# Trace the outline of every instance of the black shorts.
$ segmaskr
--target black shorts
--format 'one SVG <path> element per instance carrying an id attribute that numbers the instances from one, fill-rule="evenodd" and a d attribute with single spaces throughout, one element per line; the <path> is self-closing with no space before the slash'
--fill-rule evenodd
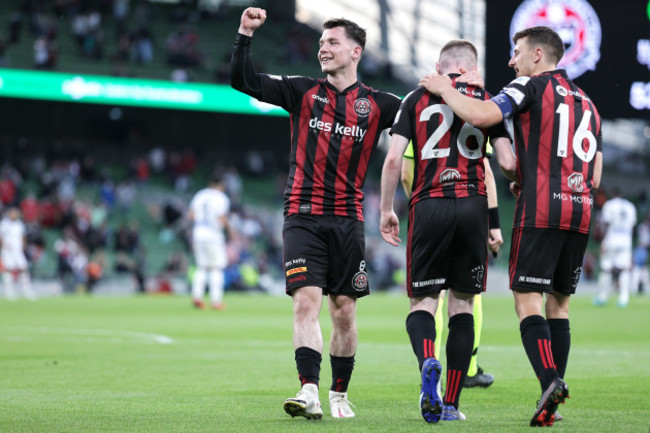
<path id="1" fill-rule="evenodd" d="M 420 201 L 410 208 L 407 249 L 407 291 L 409 297 L 419 297 L 430 296 L 449 288 L 463 293 L 478 294 L 485 290 L 487 270 L 487 253 L 488 219 L 487 200 L 485 196 L 474 196 L 463 198 L 431 198 Z"/>
<path id="2" fill-rule="evenodd" d="M 291 215 L 285 219 L 283 230 L 284 245 L 283 250 L 287 294 L 300 287 L 309 286 L 322 287 L 324 295 L 346 295 L 354 297 L 361 297 L 369 294 L 369 288 L 366 264 L 364 259 L 365 247 L 364 223 L 347 217 L 333 216 L 321 216 Z"/>
<path id="3" fill-rule="evenodd" d="M 588 241 L 588 234 L 565 230 L 536 228 L 513 228 L 509 265 L 510 285 L 511 290 L 553 293 L 555 291 L 568 295 L 574 294 L 581 275 L 584 257 Z"/>

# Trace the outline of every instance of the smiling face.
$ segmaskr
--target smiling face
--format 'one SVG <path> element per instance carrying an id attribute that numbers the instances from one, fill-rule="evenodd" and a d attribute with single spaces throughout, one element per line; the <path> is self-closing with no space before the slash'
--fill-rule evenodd
<path id="1" fill-rule="evenodd" d="M 360 56 L 362 50 L 360 46 L 346 36 L 345 27 L 337 27 L 329 29 L 325 29 L 320 40 L 320 48 L 318 54 L 318 59 L 321 66 L 322 72 L 332 75 L 340 71 L 355 67 Z"/>
<path id="2" fill-rule="evenodd" d="M 514 50 L 514 53 L 509 62 L 509 66 L 515 70 L 517 77 L 524 76 L 530 76 L 534 75 L 536 50 L 527 42 L 528 37 L 524 37 L 517 40 Z"/>

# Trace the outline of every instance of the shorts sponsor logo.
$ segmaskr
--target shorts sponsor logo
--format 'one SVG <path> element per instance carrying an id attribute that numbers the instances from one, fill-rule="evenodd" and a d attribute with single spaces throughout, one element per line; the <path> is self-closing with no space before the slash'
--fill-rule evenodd
<path id="1" fill-rule="evenodd" d="M 288 283 L 291 284 L 297 282 L 305 281 L 307 280 L 306 276 L 302 275 L 298 275 L 298 276 L 288 279 Z"/>
<path id="2" fill-rule="evenodd" d="M 298 258 L 290 260 L 289 260 L 285 262 L 284 266 L 287 268 L 293 265 L 302 265 L 306 264 L 306 259 L 304 258 Z"/>
<path id="3" fill-rule="evenodd" d="M 541 285 L 547 285 L 551 284 L 551 279 L 547 278 L 536 277 L 526 276 L 519 276 L 519 282 L 522 282 L 530 284 Z"/>
<path id="4" fill-rule="evenodd" d="M 371 111 L 372 106 L 369 100 L 365 98 L 361 98 L 356 101 L 354 105 L 354 109 L 357 114 L 358 115 L 364 117 L 368 115 Z"/>
<path id="5" fill-rule="evenodd" d="M 575 289 L 576 289 L 579 282 L 581 276 L 582 268 L 583 267 L 579 266 L 573 271 L 573 275 L 572 288 Z"/>
<path id="6" fill-rule="evenodd" d="M 307 267 L 300 267 L 292 269 L 286 271 L 286 275 L 289 276 L 294 274 L 299 273 L 307 272 Z"/>
<path id="7" fill-rule="evenodd" d="M 560 35 L 565 47 L 564 55 L 559 63 L 558 68 L 566 69 L 568 76 L 573 79 L 577 78 L 589 70 L 595 70 L 596 66 L 600 59 L 600 49 L 602 37 L 602 32 L 599 19 L 595 11 L 587 0 L 524 0 L 514 13 L 510 27 L 510 36 L 514 35 L 519 30 L 535 26 L 547 26 L 552 28 Z M 514 50 L 514 41 L 511 46 Z"/>
<path id="8" fill-rule="evenodd" d="M 569 176 L 567 180 L 568 186 L 572 191 L 578 193 L 582 193 L 584 189 L 584 178 L 582 174 L 583 173 L 574 173 Z"/>
<path id="9" fill-rule="evenodd" d="M 443 171 L 440 175 L 439 179 L 439 183 L 442 184 L 453 183 L 461 180 L 461 176 L 459 172 L 457 170 L 453 169 L 448 169 Z"/>
<path id="10" fill-rule="evenodd" d="M 482 288 L 485 274 L 485 270 L 483 265 L 478 266 L 471 269 L 471 270 L 473 277 L 473 279 L 476 280 L 475 288 Z"/>
<path id="11" fill-rule="evenodd" d="M 422 281 L 418 281 L 412 282 L 412 287 L 415 288 L 419 288 L 436 285 L 443 284 L 446 282 L 446 278 L 438 278 L 434 279 L 431 279 Z"/>

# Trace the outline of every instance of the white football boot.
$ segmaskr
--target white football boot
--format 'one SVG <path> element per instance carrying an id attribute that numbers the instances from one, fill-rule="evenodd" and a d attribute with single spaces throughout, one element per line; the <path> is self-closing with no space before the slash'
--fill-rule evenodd
<path id="1" fill-rule="evenodd" d="M 305 384 L 297 394 L 296 397 L 286 399 L 283 405 L 285 412 L 293 417 L 298 416 L 302 416 L 308 419 L 321 419 L 323 414 L 318 395 L 318 387 L 314 384 Z"/>
<path id="2" fill-rule="evenodd" d="M 353 411 L 350 407 L 350 405 L 354 406 L 347 398 L 347 392 L 337 392 L 330 390 L 329 393 L 329 400 L 331 413 L 332 417 L 337 418 L 350 418 L 355 417 L 355 413 Z"/>

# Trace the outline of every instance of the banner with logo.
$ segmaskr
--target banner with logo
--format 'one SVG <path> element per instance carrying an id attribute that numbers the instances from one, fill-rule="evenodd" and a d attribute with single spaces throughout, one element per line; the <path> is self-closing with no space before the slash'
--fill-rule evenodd
<path id="1" fill-rule="evenodd" d="M 507 66 L 514 46 L 512 35 L 521 29 L 542 25 L 554 28 L 564 41 L 565 53 L 559 67 L 567 70 L 568 75 L 589 95 L 604 118 L 650 118 L 650 2 L 646 0 L 595 1 L 579 0 L 488 0 L 486 6 L 486 67 L 485 76 L 487 89 L 494 94 L 514 78 L 514 71 Z"/>

